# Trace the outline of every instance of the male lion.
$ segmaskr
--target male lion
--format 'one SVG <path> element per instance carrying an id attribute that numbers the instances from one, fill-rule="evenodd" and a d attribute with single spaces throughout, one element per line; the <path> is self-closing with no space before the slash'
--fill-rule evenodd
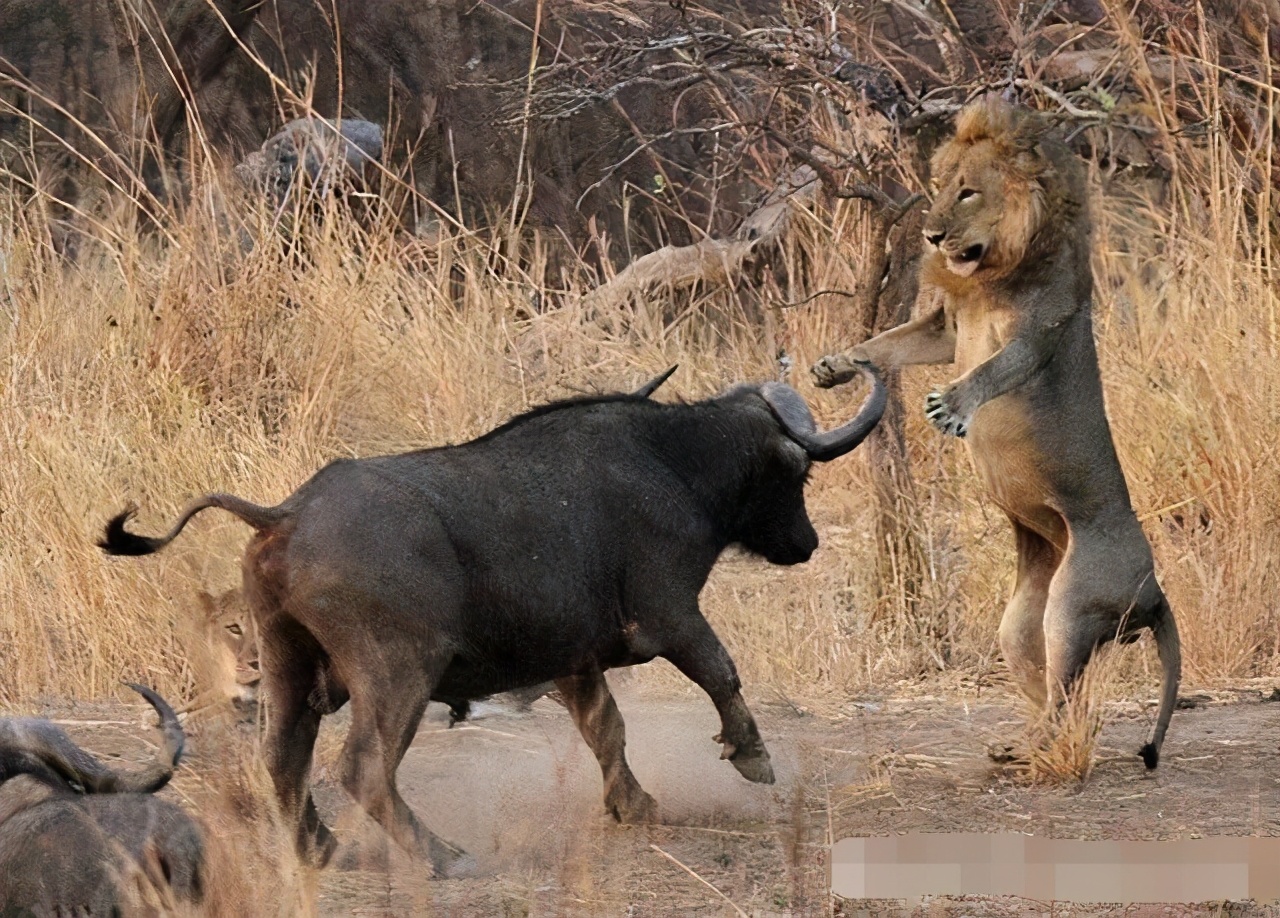
<path id="1" fill-rule="evenodd" d="M 1174 616 L 1155 578 L 1151 550 L 1134 512 L 1107 422 L 1091 322 L 1090 226 L 1083 166 L 1064 144 L 1048 136 L 1045 120 L 991 95 L 967 105 L 957 117 L 955 136 L 938 150 L 932 161 L 935 197 L 924 227 L 927 251 L 922 263 L 922 286 L 941 290 L 943 306 L 838 355 L 824 357 L 812 369 L 818 387 L 830 387 L 852 379 L 860 363 L 882 368 L 954 362 L 962 375 L 926 399 L 926 417 L 944 433 L 965 438 L 976 466 L 993 498 L 1013 523 L 1018 557 L 1016 585 L 998 630 L 1002 652 L 1026 695 L 1042 706 L 1063 700 L 1097 646 L 1117 637 L 1127 644 L 1144 628 L 1153 629 L 1163 670 L 1163 694 L 1151 740 L 1139 752 L 1148 768 L 1154 768 L 1174 708 L 1180 676 L 1180 647 Z"/>

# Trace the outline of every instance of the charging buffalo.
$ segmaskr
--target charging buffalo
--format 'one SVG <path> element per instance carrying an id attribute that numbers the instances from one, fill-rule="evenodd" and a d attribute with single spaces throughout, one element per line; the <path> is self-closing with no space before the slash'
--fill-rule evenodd
<path id="1" fill-rule="evenodd" d="M 111 519 L 100 547 L 114 555 L 149 555 L 171 542 L 196 513 L 213 506 L 230 512 L 257 530 L 243 557 L 245 591 L 257 618 L 268 719 L 265 753 L 282 809 L 297 828 L 298 853 L 315 864 L 326 863 L 336 843 L 315 809 L 309 786 L 310 761 L 321 718 L 350 701 L 353 715 L 340 762 L 343 785 L 402 848 L 428 859 L 439 875 L 459 873 L 471 858 L 424 827 L 396 790 L 395 773 L 430 699 L 454 704 L 553 679 L 603 772 L 605 805 L 622 822 L 648 821 L 657 808 L 626 765 L 624 726 L 602 672 L 665 657 L 707 693 L 721 715 L 723 755 L 748 781 L 772 783 L 771 760 L 743 698 L 734 664 L 699 609 L 698 595 L 722 550 L 735 543 L 777 565 L 808 561 L 819 540 L 806 512 L 803 489 L 812 463 L 830 461 L 854 449 L 881 419 L 887 394 L 881 381 L 869 370 L 873 387 L 856 417 L 837 429 L 820 433 L 802 396 L 782 382 L 734 386 L 716 398 L 685 405 L 649 401 L 654 383 L 637 393 L 572 399 L 537 407 L 467 444 L 329 463 L 277 507 L 263 507 L 228 494 L 211 493 L 190 503 L 167 535 L 152 539 L 126 530 L 132 508 Z"/>

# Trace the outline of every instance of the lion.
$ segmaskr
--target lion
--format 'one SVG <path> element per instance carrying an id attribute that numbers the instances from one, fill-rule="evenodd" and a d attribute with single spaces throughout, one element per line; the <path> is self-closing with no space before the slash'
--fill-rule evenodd
<path id="1" fill-rule="evenodd" d="M 1153 631 L 1163 672 L 1161 704 L 1150 740 L 1139 752 L 1147 768 L 1155 768 L 1176 701 L 1181 669 L 1180 645 L 1173 612 L 1155 577 L 1152 551 L 1134 511 L 1107 420 L 1091 320 L 1090 223 L 1085 172 L 1080 160 L 1051 133 L 1044 117 L 989 94 L 969 104 L 957 115 L 954 135 L 932 157 L 933 201 L 923 228 L 927 248 L 921 263 L 921 289 L 941 291 L 940 306 L 843 353 L 822 358 L 811 368 L 817 385 L 826 388 L 851 380 L 862 363 L 885 369 L 910 365 L 955 363 L 960 376 L 925 399 L 926 416 L 942 433 L 963 438 L 991 497 L 1012 522 L 1017 550 L 1016 584 L 998 629 L 1001 652 L 1024 693 L 1041 708 L 1063 703 L 1096 648 L 1115 638 L 1130 644 L 1146 627 Z"/>
<path id="2" fill-rule="evenodd" d="M 256 708 L 261 679 L 256 623 L 240 588 L 231 588 L 216 596 L 203 590 L 197 594 L 204 614 L 203 634 L 210 657 L 211 680 L 214 693 L 232 703 L 236 709 L 251 714 Z"/>

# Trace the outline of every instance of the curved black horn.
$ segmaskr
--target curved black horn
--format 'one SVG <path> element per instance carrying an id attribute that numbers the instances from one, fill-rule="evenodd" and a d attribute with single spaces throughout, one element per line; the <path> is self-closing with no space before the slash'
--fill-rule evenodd
<path id="1" fill-rule="evenodd" d="M 678 367 L 678 364 L 673 366 L 666 371 L 645 384 L 631 393 L 634 397 L 641 398 L 648 398 L 663 384 L 672 376 Z"/>
<path id="2" fill-rule="evenodd" d="M 812 415 L 802 396 L 788 385 L 778 382 L 767 382 L 760 387 L 760 392 L 791 439 L 804 448 L 808 456 L 814 461 L 825 462 L 842 456 L 857 447 L 880 421 L 887 403 L 887 390 L 877 370 L 867 363 L 859 366 L 871 378 L 872 388 L 855 417 L 840 427 L 826 432 L 819 432 Z"/>
<path id="3" fill-rule="evenodd" d="M 158 694 L 143 686 L 126 683 L 141 694 L 157 711 L 164 742 L 154 762 L 136 772 L 119 773 L 78 746 L 60 727 L 47 721 L 28 719 L 0 719 L 0 772 L 43 774 L 77 784 L 89 793 L 154 792 L 168 782 L 180 757 L 184 743 L 184 734 L 173 710 Z"/>
<path id="4" fill-rule="evenodd" d="M 122 683 L 140 694 L 155 710 L 158 716 L 157 727 L 161 732 L 164 742 L 159 756 L 163 767 L 173 768 L 177 766 L 183 754 L 185 746 L 185 734 L 174 710 L 158 693 L 144 685 L 130 682 Z"/>

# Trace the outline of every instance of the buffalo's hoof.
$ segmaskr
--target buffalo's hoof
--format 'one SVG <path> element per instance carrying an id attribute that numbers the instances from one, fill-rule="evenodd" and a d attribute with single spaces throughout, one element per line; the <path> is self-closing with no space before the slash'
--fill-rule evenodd
<path id="1" fill-rule="evenodd" d="M 625 825 L 641 825 L 654 824 L 660 822 L 657 803 L 651 795 L 638 787 L 625 797 L 619 793 L 615 799 L 606 799 L 606 808 L 618 823 Z"/>
<path id="2" fill-rule="evenodd" d="M 754 783 L 763 784 L 775 784 L 775 775 L 769 758 L 767 754 L 748 757 L 740 756 L 731 758 L 730 762 L 744 778 Z"/>
<path id="3" fill-rule="evenodd" d="M 478 871 L 478 863 L 472 855 L 463 850 L 450 847 L 445 855 L 434 855 L 431 859 L 433 871 L 436 877 L 450 879 L 474 876 Z"/>

